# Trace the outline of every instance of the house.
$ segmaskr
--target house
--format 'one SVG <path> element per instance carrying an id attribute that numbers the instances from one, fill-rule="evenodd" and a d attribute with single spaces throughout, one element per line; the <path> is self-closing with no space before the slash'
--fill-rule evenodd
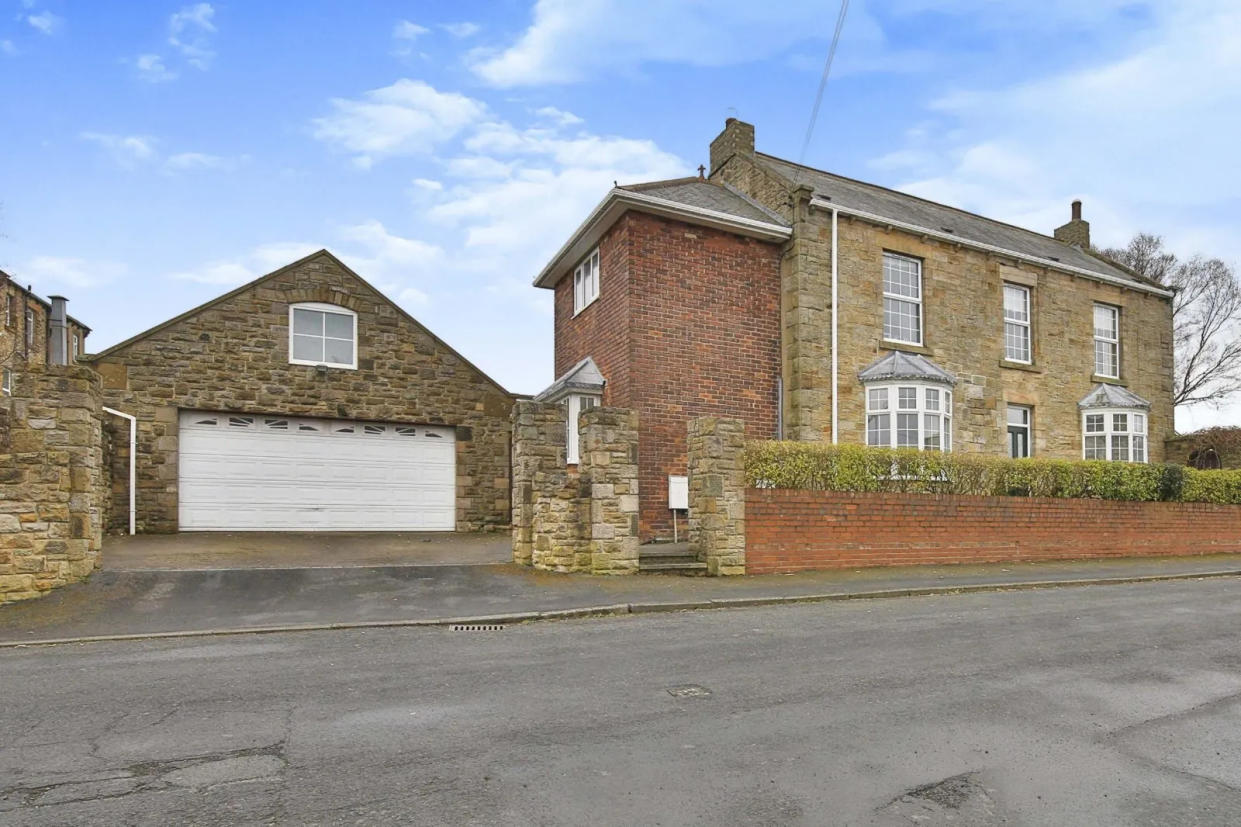
<path id="1" fill-rule="evenodd" d="M 135 518 L 139 532 L 283 530 L 473 530 L 507 526 L 509 519 L 509 417 L 513 396 L 327 251 L 316 252 L 85 359 L 102 377 L 103 405 L 137 418 Z M 109 457 L 113 486 L 111 530 L 123 530 L 128 517 L 129 461 L 125 423 L 113 416 Z"/>
<path id="2" fill-rule="evenodd" d="M 7 273 L 0 271 L 0 372 L 0 394 L 9 394 L 14 373 L 26 365 L 63 364 L 68 363 L 85 352 L 85 341 L 91 329 L 66 313 L 67 300 L 59 295 L 44 299 L 35 294 L 30 287 L 22 287 Z"/>
<path id="3" fill-rule="evenodd" d="M 640 535 L 644 541 L 667 537 L 674 531 L 668 481 L 685 474 L 686 422 L 701 415 L 740 418 L 750 438 L 813 440 L 1013 456 L 1155 462 L 1164 459 L 1164 439 L 1172 433 L 1172 292 L 1093 253 L 1080 202 L 1074 202 L 1070 221 L 1048 236 L 884 188 L 785 161 L 756 151 L 753 126 L 731 118 L 710 147 L 710 169 L 697 177 L 613 188 L 535 279 L 536 286 L 554 291 L 556 382 L 537 399 L 565 402 L 572 425 L 581 410 L 600 404 L 631 408 L 639 414 Z M 567 460 L 575 463 L 575 427 L 569 427 Z"/>

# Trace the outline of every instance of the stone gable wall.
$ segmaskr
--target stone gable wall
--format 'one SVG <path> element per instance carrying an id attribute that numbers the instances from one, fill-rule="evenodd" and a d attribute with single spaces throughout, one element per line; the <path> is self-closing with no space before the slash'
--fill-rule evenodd
<path id="1" fill-rule="evenodd" d="M 507 528 L 511 511 L 509 481 L 511 396 L 332 258 L 323 253 L 298 262 L 260 282 L 116 350 L 93 362 L 103 377 L 103 395 L 107 405 L 138 417 L 138 531 L 176 532 L 178 515 L 178 414 L 181 409 L 369 420 L 453 426 L 457 429 L 457 530 Z M 289 364 L 288 305 L 305 300 L 347 306 L 358 314 L 358 370 L 330 369 L 323 375 L 315 367 Z M 124 487 L 116 485 L 112 527 L 120 531 L 125 518 Z M 113 479 L 122 479 L 127 459 L 120 450 L 113 461 Z M 125 443 L 124 423 L 109 423 L 116 446 Z"/>
<path id="2" fill-rule="evenodd" d="M 15 374 L 12 397 L 0 398 L 0 604 L 39 596 L 51 589 L 85 579 L 98 565 L 108 500 L 104 473 L 100 377 L 86 367 L 32 366 Z"/>

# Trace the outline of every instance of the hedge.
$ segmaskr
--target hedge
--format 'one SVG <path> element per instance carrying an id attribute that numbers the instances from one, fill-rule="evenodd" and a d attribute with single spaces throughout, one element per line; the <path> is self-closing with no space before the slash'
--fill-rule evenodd
<path id="1" fill-rule="evenodd" d="M 1090 498 L 1127 501 L 1173 501 L 1241 504 L 1241 471 L 1200 471 L 1178 465 L 1038 459 L 1017 460 L 973 454 L 961 454 L 786 441 L 748 442 L 744 460 L 747 486 L 754 487 L 870 492 L 929 493 L 1068 498 Z"/>

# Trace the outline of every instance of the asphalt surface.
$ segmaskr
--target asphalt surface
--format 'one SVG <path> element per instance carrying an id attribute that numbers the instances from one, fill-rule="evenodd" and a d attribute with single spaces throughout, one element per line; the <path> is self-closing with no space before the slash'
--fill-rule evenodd
<path id="1" fill-rule="evenodd" d="M 492 632 L 410 628 L 94 644 L 0 650 L 0 823 L 9 825 L 94 824 L 478 824 L 525 825 L 839 824 L 1232 825 L 1241 821 L 1241 579 L 1210 580 L 830 603 L 527 624 Z"/>
<path id="2" fill-rule="evenodd" d="M 0 607 L 0 645 L 52 639 L 362 623 L 428 622 L 439 619 L 633 606 L 637 610 L 744 600 L 800 599 L 825 595 L 900 593 L 906 590 L 994 587 L 1013 588 L 1029 584 L 1117 578 L 1178 576 L 1241 571 L 1241 554 L 1212 556 L 969 566 L 919 566 L 722 578 L 663 576 L 598 577 L 541 572 L 515 565 L 449 566 L 438 565 L 329 568 L 99 571 L 89 581 L 52 592 L 45 597 Z"/>

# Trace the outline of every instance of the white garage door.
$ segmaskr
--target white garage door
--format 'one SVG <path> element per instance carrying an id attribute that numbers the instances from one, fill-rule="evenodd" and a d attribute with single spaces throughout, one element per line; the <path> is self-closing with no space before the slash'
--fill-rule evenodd
<path id="1" fill-rule="evenodd" d="M 250 530 L 361 531 L 453 530 L 455 526 L 455 450 L 453 429 L 444 427 L 204 412 L 181 412 L 179 455 L 179 523 L 182 531 Z"/>

